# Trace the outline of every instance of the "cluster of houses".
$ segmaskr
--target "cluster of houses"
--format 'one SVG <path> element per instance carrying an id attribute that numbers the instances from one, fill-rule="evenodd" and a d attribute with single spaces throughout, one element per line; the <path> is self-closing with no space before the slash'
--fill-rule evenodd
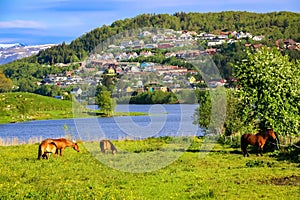
<path id="1" fill-rule="evenodd" d="M 175 31 L 170 29 L 166 29 L 161 33 L 154 33 L 147 31 L 139 33 L 140 39 L 136 40 L 132 40 L 122 41 L 117 45 L 113 44 L 108 46 L 108 48 L 115 49 L 117 48 L 122 49 L 131 48 L 136 49 L 147 48 L 151 49 L 152 48 L 156 48 L 161 49 L 177 47 L 182 47 L 189 44 L 192 41 L 202 40 L 207 42 L 206 45 L 210 47 L 215 46 L 221 45 L 224 43 L 232 43 L 237 41 L 243 39 L 249 38 L 255 41 L 260 41 L 265 38 L 263 35 L 257 36 L 253 36 L 252 34 L 248 33 L 234 31 L 232 32 L 221 32 L 218 34 L 205 33 L 205 32 L 198 34 L 194 31 Z M 150 42 L 142 39 L 144 38 L 151 38 Z"/>
<path id="2" fill-rule="evenodd" d="M 187 68 L 179 66 L 167 66 L 150 62 L 128 62 L 128 60 L 140 57 L 147 57 L 156 55 L 152 49 L 166 49 L 165 58 L 173 57 L 180 58 L 196 57 L 202 55 L 213 55 L 219 51 L 217 47 L 225 43 L 230 44 L 241 40 L 249 38 L 255 41 L 263 40 L 265 36 L 254 36 L 250 33 L 238 32 L 220 32 L 219 34 L 203 33 L 198 34 L 193 31 L 176 31 L 167 29 L 160 33 L 154 33 L 147 31 L 140 32 L 137 37 L 125 40 L 122 40 L 115 44 L 109 44 L 106 51 L 98 53 L 96 51 L 85 61 L 79 64 L 82 66 L 76 71 L 68 71 L 64 74 L 58 75 L 49 75 L 44 78 L 41 84 L 53 84 L 61 86 L 76 85 L 84 84 L 95 85 L 100 82 L 103 74 L 112 75 L 118 75 L 131 74 L 137 77 L 151 73 L 156 74 L 164 84 L 174 84 L 172 86 L 181 87 L 175 80 L 180 80 L 184 77 L 198 74 L 197 70 L 188 70 Z M 275 44 L 289 48 L 297 46 L 295 42 L 282 40 Z M 193 49 L 187 50 L 189 46 L 198 45 L 200 41 L 205 41 L 207 49 Z M 217 81 L 213 80 L 211 84 L 218 85 L 224 85 L 225 81 L 221 80 Z M 192 81 L 187 81 L 180 84 L 190 84 Z M 140 86 L 136 85 L 137 89 Z"/>

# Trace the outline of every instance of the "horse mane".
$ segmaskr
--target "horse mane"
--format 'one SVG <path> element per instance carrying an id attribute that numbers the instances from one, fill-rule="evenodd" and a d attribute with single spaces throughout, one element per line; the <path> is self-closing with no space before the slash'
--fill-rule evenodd
<path id="1" fill-rule="evenodd" d="M 52 139 L 55 141 L 66 142 L 76 145 L 74 144 L 77 144 L 75 140 L 71 140 L 64 138 L 60 138 L 56 139 Z"/>
<path id="2" fill-rule="evenodd" d="M 274 129 L 263 129 L 259 131 L 256 135 L 259 135 L 264 136 L 269 135 L 270 130 L 271 131 L 275 133 L 273 130 Z"/>

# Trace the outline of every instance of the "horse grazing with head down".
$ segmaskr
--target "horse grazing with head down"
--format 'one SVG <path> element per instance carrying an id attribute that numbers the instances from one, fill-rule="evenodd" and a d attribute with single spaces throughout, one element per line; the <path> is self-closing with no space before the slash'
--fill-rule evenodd
<path id="1" fill-rule="evenodd" d="M 244 157 L 249 155 L 247 149 L 247 147 L 250 143 L 250 145 L 257 146 L 258 150 L 256 156 L 257 154 L 257 157 L 259 152 L 262 157 L 262 154 L 263 148 L 268 138 L 272 138 L 276 141 L 277 149 L 279 141 L 276 133 L 271 129 L 266 129 L 268 130 L 262 130 L 260 131 L 256 134 L 255 135 L 251 134 L 243 134 L 241 138 L 241 146 L 242 152 Z"/>
<path id="2" fill-rule="evenodd" d="M 43 140 L 39 146 L 38 151 L 38 159 L 44 158 L 42 159 L 48 159 L 50 154 L 51 153 L 56 156 L 57 154 L 57 147 L 55 143 L 53 142 L 49 142 L 45 140 L 44 141 Z"/>
<path id="3" fill-rule="evenodd" d="M 57 139 L 47 139 L 43 141 L 42 140 L 41 146 L 43 143 L 44 148 L 47 148 L 47 144 L 48 145 L 54 144 L 56 147 L 56 153 L 54 154 L 58 154 L 58 149 L 60 152 L 60 156 L 62 156 L 63 152 L 63 150 L 67 147 L 73 147 L 74 150 L 78 152 L 80 151 L 79 148 L 78 144 L 75 142 L 70 141 L 64 138 L 59 138 Z"/>
<path id="4" fill-rule="evenodd" d="M 117 149 L 116 148 L 112 143 L 111 141 L 107 140 L 101 140 L 100 143 L 100 147 L 101 151 L 103 154 L 108 150 L 112 151 L 112 153 L 113 155 L 117 153 Z"/>

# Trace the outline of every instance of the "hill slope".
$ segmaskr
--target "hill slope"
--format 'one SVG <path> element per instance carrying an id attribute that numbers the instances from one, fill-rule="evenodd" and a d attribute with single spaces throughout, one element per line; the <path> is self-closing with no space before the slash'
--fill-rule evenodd
<path id="1" fill-rule="evenodd" d="M 23 93 L 17 92 L 19 93 L 0 93 L 0 123 L 4 123 L 13 122 L 41 119 L 68 118 L 73 117 L 72 106 L 72 101 L 66 101 L 53 98 L 30 93 Z"/>

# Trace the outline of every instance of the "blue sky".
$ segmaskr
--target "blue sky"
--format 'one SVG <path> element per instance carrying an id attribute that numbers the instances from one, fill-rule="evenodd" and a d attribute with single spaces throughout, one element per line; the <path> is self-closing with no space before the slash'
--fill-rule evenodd
<path id="1" fill-rule="evenodd" d="M 277 11 L 285 11 L 300 12 L 299 0 L 207 0 L 114 0 L 0 0 L 0 43 L 12 43 L 19 42 L 27 44 L 38 44 L 70 42 L 74 39 L 95 28 L 105 25 L 109 25 L 116 20 L 135 17 L 140 14 L 147 13 L 153 13 L 157 14 L 162 13 L 174 14 L 176 12 L 216 12 L 232 10 L 237 11 L 246 11 L 263 13 Z"/>

